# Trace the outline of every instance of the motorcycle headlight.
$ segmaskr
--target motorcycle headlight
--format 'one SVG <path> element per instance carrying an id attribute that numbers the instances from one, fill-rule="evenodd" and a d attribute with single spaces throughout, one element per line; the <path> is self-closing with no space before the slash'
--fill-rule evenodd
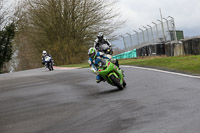
<path id="1" fill-rule="evenodd" d="M 99 62 L 98 65 L 101 69 L 103 67 L 103 63 L 101 62 Z"/>

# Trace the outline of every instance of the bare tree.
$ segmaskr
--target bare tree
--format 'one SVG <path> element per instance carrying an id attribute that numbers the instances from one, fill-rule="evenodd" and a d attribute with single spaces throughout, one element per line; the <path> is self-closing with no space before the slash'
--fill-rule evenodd
<path id="1" fill-rule="evenodd" d="M 0 0 L 0 30 L 2 30 L 5 26 L 4 27 L 5 23 L 5 22 L 7 19 L 6 20 L 7 10 L 5 8 L 4 4 L 5 4 L 4 0 Z"/>
<path id="2" fill-rule="evenodd" d="M 23 4 L 24 10 L 19 13 L 18 30 L 18 36 L 25 35 L 26 41 L 22 40 L 24 45 L 30 45 L 39 56 L 42 50 L 46 50 L 52 54 L 57 65 L 60 65 L 72 63 L 77 63 L 88 59 L 87 52 L 88 47 L 92 44 L 94 39 L 99 31 L 103 31 L 107 34 L 111 35 L 111 38 L 116 36 L 113 34 L 125 21 L 120 21 L 114 22 L 115 18 L 119 15 L 115 6 L 116 1 L 96 0 L 26 0 Z"/>
<path id="3" fill-rule="evenodd" d="M 2 0 L 0 0 L 0 72 L 1 74 L 2 70 L 6 63 L 10 61 L 12 57 L 13 52 L 13 48 L 11 47 L 13 47 L 12 43 L 15 33 L 15 26 L 14 22 L 10 21 L 9 18 L 10 20 L 8 9 L 5 5 L 6 3 Z"/>

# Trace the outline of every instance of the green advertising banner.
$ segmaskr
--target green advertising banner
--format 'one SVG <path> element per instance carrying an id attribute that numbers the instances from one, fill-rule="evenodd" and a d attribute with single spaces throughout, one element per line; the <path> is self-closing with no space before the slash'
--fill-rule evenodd
<path id="1" fill-rule="evenodd" d="M 117 55 L 113 56 L 114 59 L 123 59 L 132 58 L 136 58 L 137 57 L 136 50 L 137 49 L 133 49 L 133 50 L 122 53 Z"/>

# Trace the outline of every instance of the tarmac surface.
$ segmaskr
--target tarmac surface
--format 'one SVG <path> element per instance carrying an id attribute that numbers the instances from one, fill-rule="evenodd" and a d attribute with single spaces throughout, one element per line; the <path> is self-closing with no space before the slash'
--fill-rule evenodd
<path id="1" fill-rule="evenodd" d="M 43 68 L 19 72 L 4 74 L 0 74 L 0 133 L 200 133 L 200 79 L 192 77 L 188 77 L 172 74 L 134 68 L 122 67 L 125 73 L 127 86 L 124 90 L 120 91 L 115 87 L 103 82 L 96 85 L 95 76 L 89 69 L 70 69 L 50 71 L 46 70 Z"/>

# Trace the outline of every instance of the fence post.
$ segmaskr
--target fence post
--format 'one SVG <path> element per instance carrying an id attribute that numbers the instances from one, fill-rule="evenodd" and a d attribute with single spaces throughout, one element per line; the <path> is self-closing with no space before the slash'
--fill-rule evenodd
<path id="1" fill-rule="evenodd" d="M 124 36 L 120 35 L 121 38 L 122 36 L 123 40 L 125 49 L 127 50 L 127 48 Z"/>
<path id="2" fill-rule="evenodd" d="M 149 37 L 148 28 L 144 26 L 143 26 L 146 30 L 147 31 L 147 35 L 148 41 L 149 43 Z"/>
<path id="3" fill-rule="evenodd" d="M 169 24 L 167 19 L 165 18 L 162 19 L 166 20 L 167 24 L 168 34 L 169 32 L 170 42 L 171 40 L 170 32 L 169 29 Z"/>
<path id="4" fill-rule="evenodd" d="M 140 27 L 139 30 L 141 30 L 143 34 L 143 44 L 145 41 L 144 32 Z"/>
<path id="5" fill-rule="evenodd" d="M 159 37 L 157 25 L 155 22 L 152 22 L 154 25 L 155 23 L 157 35 L 157 39 L 159 39 Z"/>
<path id="6" fill-rule="evenodd" d="M 127 33 L 125 34 L 129 35 L 131 43 L 131 47 L 133 47 L 133 42 L 131 36 L 131 34 Z"/>
<path id="7" fill-rule="evenodd" d="M 150 25 L 146 25 L 151 28 L 152 40 L 154 41 L 153 31 L 151 26 Z"/>
<path id="8" fill-rule="evenodd" d="M 163 21 L 162 18 L 163 20 L 161 9 L 160 7 L 159 11 L 160 9 L 160 13 L 161 21 L 160 21 L 162 26 L 163 32 L 164 41 L 166 42 L 166 39 L 164 31 Z M 158 19 L 158 21 L 159 21 L 159 20 Z"/>
<path id="9" fill-rule="evenodd" d="M 173 20 L 172 22 L 174 33 L 175 38 L 174 38 L 177 43 L 177 38 L 176 31 L 174 18 L 170 16 L 167 16 Z"/>
<path id="10" fill-rule="evenodd" d="M 161 22 L 162 28 L 163 38 L 165 42 L 166 40 L 164 32 L 163 22 L 161 20 L 157 19 L 157 21 Z"/>
<path id="11" fill-rule="evenodd" d="M 133 30 L 137 35 L 138 46 L 140 44 L 138 32 L 134 30 Z"/>

